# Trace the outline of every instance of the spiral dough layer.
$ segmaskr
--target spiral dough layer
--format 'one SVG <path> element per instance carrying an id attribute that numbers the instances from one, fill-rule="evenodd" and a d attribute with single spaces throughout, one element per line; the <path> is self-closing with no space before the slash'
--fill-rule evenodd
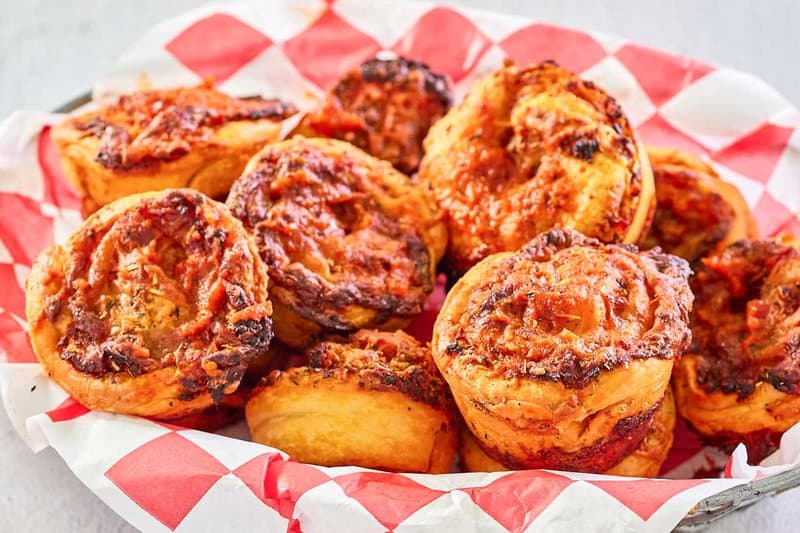
<path id="1" fill-rule="evenodd" d="M 693 341 L 691 348 L 675 369 L 675 390 L 679 412 L 707 439 L 729 450 L 741 441 L 747 445 L 750 461 L 758 461 L 775 449 L 782 433 L 800 420 L 800 253 L 797 241 L 787 238 L 776 241 L 738 241 L 717 254 L 702 260 L 691 285 L 697 297 L 692 319 Z"/>
<path id="2" fill-rule="evenodd" d="M 304 347 L 324 332 L 349 332 L 364 328 L 395 329 L 420 312 L 433 287 L 436 264 L 445 245 L 446 237 L 433 205 L 408 178 L 383 162 L 342 141 L 296 137 L 290 140 L 267 146 L 249 164 L 244 174 L 235 184 L 228 199 L 232 211 L 256 237 L 261 254 L 270 269 L 277 336 L 291 346 Z"/>
<path id="3" fill-rule="evenodd" d="M 476 82 L 463 101 L 432 127 L 425 140 L 425 156 L 420 166 L 419 180 L 433 191 L 437 202 L 446 215 L 451 237 L 447 253 L 448 268 L 459 275 L 483 258 L 493 253 L 516 250 L 539 233 L 555 227 L 569 227 L 606 242 L 637 243 L 645 233 L 655 205 L 652 176 L 647 158 L 639 146 L 630 124 L 617 103 L 597 86 L 550 62 L 522 68 L 510 63 Z"/>
<path id="4" fill-rule="evenodd" d="M 693 300 L 687 281 L 689 270 L 685 260 L 655 252 L 639 252 L 632 246 L 603 244 L 571 230 L 555 229 L 537 236 L 519 251 L 493 255 L 473 267 L 450 291 L 435 325 L 432 344 L 434 359 L 451 387 L 465 421 L 486 452 L 496 460 L 515 468 L 556 468 L 600 472 L 607 470 L 635 448 L 645 435 L 668 386 L 673 363 L 689 344 L 688 314 Z"/>
<path id="5" fill-rule="evenodd" d="M 88 408 L 171 419 L 192 414 L 217 403 L 237 389 L 248 363 L 268 350 L 272 333 L 267 271 L 250 236 L 225 207 L 192 190 L 169 190 L 129 197 L 105 207 L 89 218 L 64 246 L 55 245 L 44 251 L 37 260 L 27 284 L 27 312 L 34 349 L 43 365 L 57 382 Z"/>

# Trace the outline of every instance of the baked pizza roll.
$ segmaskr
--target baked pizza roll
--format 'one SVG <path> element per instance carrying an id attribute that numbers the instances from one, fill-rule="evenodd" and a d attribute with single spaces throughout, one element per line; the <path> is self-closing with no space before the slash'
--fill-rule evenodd
<path id="1" fill-rule="evenodd" d="M 425 154 L 418 174 L 420 182 L 430 187 L 447 218 L 450 239 L 447 254 L 448 269 L 459 275 L 485 257 L 495 253 L 516 250 L 539 233 L 555 227 L 569 227 L 606 242 L 637 243 L 646 232 L 655 203 L 652 174 L 647 158 L 620 106 L 601 89 L 553 63 L 547 62 L 522 68 L 510 63 L 475 82 L 464 100 L 431 128 L 424 142 Z"/>
<path id="2" fill-rule="evenodd" d="M 402 174 L 384 162 L 343 141 L 331 139 L 294 137 L 290 140 L 266 146 L 248 165 L 242 177 L 234 184 L 227 202 L 232 211 L 256 237 L 262 257 L 270 269 L 275 331 L 278 338 L 292 347 L 303 348 L 325 332 L 352 332 L 364 328 L 391 330 L 404 326 L 410 318 L 422 312 L 427 298 L 434 286 L 436 265 L 443 252 L 446 239 L 445 229 L 432 202 Z"/>
<path id="3" fill-rule="evenodd" d="M 534 238 L 517 252 L 503 252 L 482 260 L 458 281 L 448 295 L 434 326 L 432 345 L 434 359 L 452 391 L 465 422 L 490 457 L 512 469 L 543 468 L 590 472 L 606 472 L 636 448 L 649 430 L 669 383 L 673 363 L 690 342 L 688 315 L 693 300 L 688 283 L 689 268 L 685 260 L 657 252 L 638 252 L 634 246 L 605 244 L 569 229 L 553 229 Z"/>
<path id="4" fill-rule="evenodd" d="M 723 249 L 728 245 L 742 238 L 758 238 L 758 231 L 755 221 L 742 195 L 735 186 L 721 179 L 711 166 L 698 157 L 688 152 L 665 148 L 648 147 L 647 151 L 654 175 L 657 204 L 653 222 L 649 232 L 643 243 L 644 248 L 660 246 L 662 250 L 694 262 L 700 258 Z"/>
<path id="5" fill-rule="evenodd" d="M 192 187 L 211 197 L 220 198 L 225 195 L 252 155 L 266 143 L 276 140 L 280 135 L 281 121 L 297 111 L 293 105 L 277 100 L 257 97 L 235 98 L 215 90 L 208 81 L 198 87 L 141 91 L 120 96 L 116 102 L 67 119 L 52 129 L 52 138 L 61 156 L 62 166 L 68 179 L 84 198 L 84 213 L 88 214 L 114 200 L 131 194 L 177 187 Z"/>
<path id="6" fill-rule="evenodd" d="M 283 450 L 299 461 L 329 466 L 350 465 L 393 471 L 435 473 L 449 472 L 455 456 L 458 434 L 457 412 L 446 384 L 439 374 L 430 354 L 430 349 L 403 332 L 384 332 L 362 330 L 345 339 L 326 340 L 306 351 L 308 365 L 272 372 L 247 403 L 246 418 L 253 440 Z"/>
<path id="7" fill-rule="evenodd" d="M 329 91 L 323 104 L 304 117 L 296 132 L 311 137 L 321 136 L 340 139 L 355 145 L 376 157 L 390 162 L 403 173 L 410 174 L 416 171 L 422 156 L 422 142 L 432 124 L 446 113 L 452 104 L 452 91 L 447 77 L 433 72 L 423 63 L 399 57 L 394 59 L 371 59 L 348 73 Z"/>
<path id="8" fill-rule="evenodd" d="M 79 402 L 91 409 L 171 420 L 196 413 L 221 402 L 236 391 L 249 362 L 268 350 L 272 333 L 267 269 L 259 257 L 254 241 L 224 206 L 193 190 L 179 189 L 133 195 L 112 203 L 93 214 L 65 244 L 48 247 L 36 260 L 26 284 L 26 309 L 32 344 L 38 358 L 51 377 Z"/>
<path id="9" fill-rule="evenodd" d="M 656 477 L 672 446 L 676 419 L 676 411 L 672 391 L 668 388 L 663 400 L 655 412 L 652 422 L 645 436 L 636 448 L 618 463 L 603 473 L 609 475 L 613 475 L 633 477 Z M 482 449 L 478 441 L 467 428 L 463 426 L 459 446 L 459 454 L 466 470 L 476 472 L 491 472 L 508 470 L 505 466 L 488 456 Z"/>
<path id="10" fill-rule="evenodd" d="M 675 368 L 674 385 L 679 413 L 706 439 L 729 451 L 741 442 L 746 444 L 750 461 L 758 462 L 777 448 L 781 434 L 800 420 L 800 260 L 799 243 L 788 238 L 775 241 L 738 240 L 720 253 L 702 260 L 692 281 L 696 299 L 692 320 L 693 341 L 690 349 Z"/>

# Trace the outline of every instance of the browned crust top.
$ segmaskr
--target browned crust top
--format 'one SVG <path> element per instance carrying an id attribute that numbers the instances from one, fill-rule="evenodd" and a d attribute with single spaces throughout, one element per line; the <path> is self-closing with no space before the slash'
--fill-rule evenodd
<path id="1" fill-rule="evenodd" d="M 449 82 L 445 76 L 432 72 L 427 64 L 399 57 L 394 59 L 370 59 L 346 74 L 330 91 L 323 106 L 305 117 L 302 125 L 319 135 L 341 139 L 357 146 L 377 157 L 390 162 L 400 171 L 409 174 L 416 170 L 422 155 L 422 142 L 431 125 L 446 113 L 452 104 L 453 97 Z"/>
<path id="2" fill-rule="evenodd" d="M 180 372 L 181 399 L 188 400 L 206 391 L 218 402 L 229 386 L 238 384 L 249 361 L 267 350 L 272 336 L 271 307 L 266 294 L 267 273 L 239 224 L 224 211 L 225 207 L 192 190 L 169 190 L 157 196 L 145 198 L 133 207 L 109 218 L 105 214 L 116 207 L 113 203 L 88 220 L 68 242 L 66 266 L 53 262 L 45 279 L 59 279 L 60 291 L 48 297 L 38 321 L 48 321 L 64 331 L 57 345 L 62 359 L 69 361 L 76 370 L 91 376 L 126 374 L 134 377 L 174 365 Z"/>
<path id="3" fill-rule="evenodd" d="M 343 312 L 355 306 L 374 310 L 377 315 L 370 325 L 378 325 L 393 316 L 409 317 L 420 313 L 433 286 L 430 253 L 420 231 L 431 222 L 422 219 L 413 197 L 417 193 L 409 180 L 386 164 L 341 141 L 295 138 L 290 141 L 266 147 L 257 157 L 257 165 L 234 183 L 227 202 L 233 213 L 255 234 L 262 257 L 270 268 L 274 297 L 302 316 L 332 330 L 345 332 L 357 329 Z"/>
<path id="4" fill-rule="evenodd" d="M 457 359 L 458 364 L 481 367 L 506 379 L 525 378 L 560 382 L 568 388 L 583 388 L 603 371 L 625 366 L 632 360 L 652 358 L 670 359 L 679 357 L 692 338 L 688 323 L 692 297 L 688 284 L 689 268 L 685 260 L 655 251 L 639 252 L 634 246 L 604 244 L 569 229 L 554 229 L 537 236 L 511 257 L 495 261 L 489 259 L 474 268 L 483 269 L 477 286 L 456 286 L 453 290 L 471 291 L 464 309 L 445 309 L 447 320 L 438 320 L 440 357 Z"/>
<path id="5" fill-rule="evenodd" d="M 433 72 L 428 65 L 422 62 L 400 56 L 393 59 L 385 59 L 373 58 L 361 64 L 358 69 L 358 76 L 353 70 L 336 84 L 334 92 L 341 93 L 346 92 L 348 84 L 352 81 L 358 81 L 359 77 L 367 82 L 390 83 L 405 87 L 410 86 L 416 86 L 421 82 L 425 91 L 436 98 L 444 108 L 449 108 L 453 101 L 453 96 L 449 81 L 446 76 Z"/>
<path id="6" fill-rule="evenodd" d="M 311 347 L 305 352 L 308 362 L 306 366 L 291 368 L 285 371 L 275 370 L 268 375 L 263 384 L 268 387 L 284 380 L 289 380 L 297 384 L 309 379 L 313 382 L 332 380 L 357 383 L 358 387 L 366 390 L 399 392 L 418 402 L 424 403 L 438 409 L 445 409 L 455 412 L 456 408 L 447 385 L 439 373 L 431 357 L 430 349 L 402 331 L 382 332 L 371 330 L 361 330 L 345 338 L 330 338 Z"/>
<path id="7" fill-rule="evenodd" d="M 692 284 L 697 299 L 692 317 L 693 340 L 691 353 L 698 356 L 697 377 L 699 384 L 708 392 L 736 393 L 742 399 L 752 394 L 757 383 L 764 382 L 787 394 L 800 394 L 800 271 L 800 252 L 794 245 L 771 241 L 755 241 L 743 239 L 731 245 L 718 254 L 702 260 Z"/>
<path id="8" fill-rule="evenodd" d="M 616 101 L 600 88 L 550 61 L 522 68 L 509 63 L 475 84 L 465 100 L 432 129 L 425 142 L 427 152 L 420 168 L 420 179 L 430 185 L 440 206 L 447 214 L 451 234 L 460 236 L 459 240 L 452 240 L 448 259 L 456 272 L 463 272 L 482 258 L 497 252 L 516 249 L 540 232 L 555 226 L 586 227 L 585 231 L 606 242 L 622 242 L 636 214 L 642 192 L 643 178 L 634 132 L 629 121 Z M 603 214 L 586 215 L 585 204 L 580 200 L 587 186 L 584 179 L 601 157 L 623 171 L 626 181 L 600 184 L 594 177 L 591 186 L 598 189 L 609 188 Z M 612 176 L 607 164 L 597 169 L 599 176 Z M 602 201 L 594 195 L 586 201 L 595 203 Z"/>
<path id="9" fill-rule="evenodd" d="M 115 103 L 67 120 L 68 125 L 100 139 L 100 146 L 94 160 L 109 170 L 130 171 L 176 160 L 191 152 L 213 144 L 212 137 L 217 130 L 228 123 L 237 121 L 282 120 L 297 112 L 295 105 L 275 99 L 265 99 L 260 97 L 236 98 L 214 90 L 211 83 L 207 82 L 196 87 L 141 91 L 121 95 Z"/>

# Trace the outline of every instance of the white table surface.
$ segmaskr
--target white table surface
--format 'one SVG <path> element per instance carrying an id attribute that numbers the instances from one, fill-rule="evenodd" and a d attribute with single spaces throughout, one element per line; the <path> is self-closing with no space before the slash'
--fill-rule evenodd
<path id="1" fill-rule="evenodd" d="M 723 64 L 759 75 L 800 106 L 800 0 L 605 0 L 601 3 L 583 0 L 459 0 L 461 4 L 534 17 L 541 20 L 623 36 L 637 42 Z M 87 89 L 113 62 L 129 43 L 159 20 L 203 3 L 192 0 L 0 0 L 0 118 L 17 109 L 49 110 Z M 4 412 L 0 416 L 0 531 L 38 531 L 78 533 L 135 531 L 102 503 L 74 477 L 57 454 L 49 449 L 35 456 L 14 433 Z M 781 532 L 800 531 L 800 490 L 793 490 L 726 517 L 708 530 L 717 533 L 768 531 Z"/>

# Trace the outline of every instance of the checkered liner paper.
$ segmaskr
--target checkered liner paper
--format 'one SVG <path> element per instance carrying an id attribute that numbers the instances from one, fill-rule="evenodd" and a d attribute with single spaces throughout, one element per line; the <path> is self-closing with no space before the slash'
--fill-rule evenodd
<path id="1" fill-rule="evenodd" d="M 427 475 L 383 473 L 353 467 L 325 468 L 295 462 L 277 450 L 233 437 L 180 428 L 139 418 L 91 412 L 70 399 L 37 365 L 25 330 L 23 285 L 35 255 L 51 242 L 65 239 L 79 224 L 78 199 L 66 185 L 49 134 L 49 126 L 62 117 L 45 113 L 17 112 L 0 124 L 0 285 L 0 381 L 5 408 L 21 437 L 37 450 L 53 446 L 82 481 L 131 524 L 146 531 L 410 531 L 536 531 L 554 528 L 579 531 L 662 531 L 671 529 L 699 500 L 730 487 L 784 471 L 800 461 L 800 424 L 785 434 L 780 450 L 760 467 L 749 467 L 742 447 L 729 458 L 703 446 L 681 423 L 661 480 L 652 480 L 545 471 Z M 625 42 L 620 39 L 497 14 L 421 3 L 356 0 L 273 2 L 211 6 L 165 21 L 139 40 L 95 88 L 96 99 L 133 89 L 143 73 L 158 87 L 191 85 L 210 75 L 228 93 L 279 96 L 308 108 L 340 74 L 383 49 L 424 61 L 453 79 L 459 98 L 477 76 L 491 71 L 507 56 L 522 64 L 551 58 L 601 85 L 619 100 L 646 143 L 686 148 L 709 159 L 724 178 L 738 186 L 754 211 L 763 236 L 786 230 L 800 235 L 800 114 L 776 91 L 752 76 Z M 441 288 L 411 330 L 426 341 L 441 298 Z M 696 470 L 725 464 L 723 479 L 693 479 Z M 227 434 L 245 435 L 246 429 L 233 427 Z"/>

